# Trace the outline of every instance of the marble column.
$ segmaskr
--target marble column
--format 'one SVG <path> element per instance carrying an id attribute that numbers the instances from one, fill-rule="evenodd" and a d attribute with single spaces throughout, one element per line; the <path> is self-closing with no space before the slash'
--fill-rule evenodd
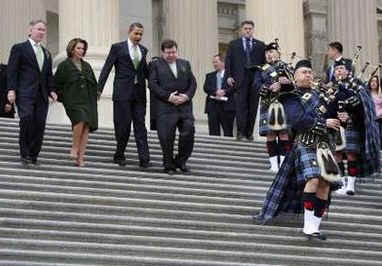
<path id="1" fill-rule="evenodd" d="M 275 37 L 279 39 L 283 59 L 288 61 L 292 52 L 296 52 L 299 57 L 305 57 L 304 42 L 303 11 L 303 0 L 291 0 L 287 1 L 275 0 L 246 0 L 246 7 L 247 19 L 255 21 L 255 37 L 267 43 L 274 41 Z"/>
<path id="2" fill-rule="evenodd" d="M 29 22 L 32 20 L 41 19 L 46 20 L 46 12 L 43 1 L 39 0 L 1 0 L 0 17 L 0 32 L 2 33 L 2 37 L 0 39 L 0 62 L 7 63 L 10 50 L 13 44 L 27 40 L 27 36 L 29 29 Z"/>
<path id="3" fill-rule="evenodd" d="M 376 0 L 328 0 L 328 15 L 329 41 L 340 41 L 344 47 L 344 56 L 347 57 L 352 58 L 355 52 L 357 44 L 363 47 L 360 58 L 356 68 L 358 70 L 368 61 L 375 65 L 379 62 L 378 37 L 376 11 Z"/>
<path id="4" fill-rule="evenodd" d="M 197 120 L 206 120 L 206 115 L 204 114 L 205 94 L 203 90 L 203 86 L 206 73 L 212 71 L 212 56 L 218 52 L 217 0 L 191 0 L 163 0 L 163 6 L 164 26 L 162 39 L 169 38 L 176 40 L 180 57 L 189 60 L 198 83 L 198 88 L 193 100 L 194 108 L 194 113 Z"/>
<path id="5" fill-rule="evenodd" d="M 119 0 L 84 0 L 80 1 L 72 0 L 59 0 L 59 46 L 60 52 L 56 57 L 54 61 L 55 67 L 60 62 L 66 58 L 66 46 L 71 39 L 78 37 L 84 39 L 88 42 L 88 50 L 85 59 L 91 64 L 96 75 L 98 77 L 111 46 L 111 44 L 119 40 Z M 100 127 L 113 127 L 112 103 L 111 99 L 112 91 L 112 83 L 115 76 L 111 73 L 104 89 L 102 99 L 98 102 L 99 122 Z M 61 104 L 56 103 L 51 109 L 48 116 L 48 121 L 55 123 L 69 123 Z"/>

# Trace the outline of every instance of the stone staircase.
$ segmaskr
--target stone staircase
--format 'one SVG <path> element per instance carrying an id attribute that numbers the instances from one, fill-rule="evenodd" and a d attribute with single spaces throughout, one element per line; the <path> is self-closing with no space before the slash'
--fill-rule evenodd
<path id="1" fill-rule="evenodd" d="M 112 130 L 100 129 L 90 137 L 85 168 L 76 168 L 68 158 L 71 142 L 70 126 L 48 125 L 40 158 L 41 167 L 21 168 L 18 152 L 18 120 L 0 119 L 0 265 L 21 266 L 114 265 L 137 266 L 222 266 L 285 265 L 382 265 L 382 199 L 381 182 L 361 185 L 355 197 L 335 197 L 327 220 L 323 221 L 322 228 L 329 238 L 325 242 L 307 241 L 301 234 L 301 217 L 267 226 L 253 225 L 251 217 L 262 205 L 265 193 L 273 178 L 272 174 L 267 171 L 268 165 L 263 143 L 247 143 L 201 135 L 197 136 L 193 155 L 189 162 L 192 173 L 169 176 L 161 172 L 161 152 L 155 131 L 150 133 L 149 143 L 153 167 L 146 170 L 139 169 L 134 139 L 132 138 L 127 150 L 128 166 L 120 167 L 111 162 L 115 144 Z"/>

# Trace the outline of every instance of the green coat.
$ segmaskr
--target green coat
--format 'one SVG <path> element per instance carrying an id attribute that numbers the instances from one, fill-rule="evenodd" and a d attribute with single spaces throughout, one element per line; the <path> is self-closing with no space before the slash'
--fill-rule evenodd
<path id="1" fill-rule="evenodd" d="M 82 70 L 80 71 L 74 64 L 70 58 L 68 58 L 59 64 L 54 77 L 56 86 L 56 91 L 58 95 L 58 100 L 63 103 L 65 110 L 73 125 L 77 124 L 79 122 L 85 122 L 88 124 L 90 132 L 95 131 L 98 127 L 97 96 L 97 82 L 93 71 L 89 63 L 88 63 L 81 59 L 81 64 Z"/>

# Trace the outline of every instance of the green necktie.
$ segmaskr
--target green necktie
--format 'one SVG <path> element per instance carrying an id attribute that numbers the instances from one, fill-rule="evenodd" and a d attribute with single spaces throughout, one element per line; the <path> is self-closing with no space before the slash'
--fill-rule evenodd
<path id="1" fill-rule="evenodd" d="M 40 45 L 36 44 L 35 43 L 36 51 L 36 57 L 39 67 L 40 71 L 41 71 L 43 67 L 44 57 L 42 49 Z"/>
<path id="2" fill-rule="evenodd" d="M 140 62 L 139 57 L 138 47 L 139 46 L 135 45 L 133 47 L 133 62 L 135 69 L 137 69 L 139 65 Z"/>

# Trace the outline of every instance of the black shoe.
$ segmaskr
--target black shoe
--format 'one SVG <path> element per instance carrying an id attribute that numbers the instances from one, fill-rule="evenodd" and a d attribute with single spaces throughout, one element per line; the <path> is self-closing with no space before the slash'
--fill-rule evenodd
<path id="1" fill-rule="evenodd" d="M 247 139 L 249 142 L 253 142 L 254 140 L 254 139 L 253 135 L 251 135 L 247 137 Z"/>
<path id="2" fill-rule="evenodd" d="M 258 214 L 252 217 L 253 224 L 260 225 L 265 225 L 265 223 L 266 223 L 261 214 Z"/>
<path id="3" fill-rule="evenodd" d="M 183 165 L 179 165 L 178 167 L 181 171 L 185 173 L 190 172 L 190 170 L 184 163 Z"/>
<path id="4" fill-rule="evenodd" d="M 236 137 L 236 140 L 241 141 L 244 139 L 244 136 L 239 133 L 238 134 Z"/>
<path id="5" fill-rule="evenodd" d="M 153 165 L 149 162 L 140 162 L 139 165 L 140 168 L 145 168 L 146 169 L 152 166 Z"/>
<path id="6" fill-rule="evenodd" d="M 316 239 L 321 240 L 325 240 L 327 239 L 326 235 L 319 232 L 317 232 L 315 233 L 310 234 L 302 233 L 309 239 L 307 240 Z"/>
<path id="7" fill-rule="evenodd" d="M 31 160 L 31 164 L 34 166 L 40 166 L 40 164 L 38 160 L 36 159 L 38 158 L 32 158 Z"/>
<path id="8" fill-rule="evenodd" d="M 27 166 L 32 163 L 31 159 L 28 157 L 20 157 L 20 161 L 23 166 Z"/>
<path id="9" fill-rule="evenodd" d="M 177 173 L 176 170 L 177 169 L 170 169 L 172 168 L 168 169 L 170 168 L 165 168 L 163 171 L 163 172 L 168 174 L 169 175 L 173 175 Z"/>
<path id="10" fill-rule="evenodd" d="M 119 165 L 120 166 L 126 166 L 127 164 L 126 159 L 122 158 L 117 158 L 116 160 L 116 158 L 112 161 L 114 161 L 114 163 Z"/>

